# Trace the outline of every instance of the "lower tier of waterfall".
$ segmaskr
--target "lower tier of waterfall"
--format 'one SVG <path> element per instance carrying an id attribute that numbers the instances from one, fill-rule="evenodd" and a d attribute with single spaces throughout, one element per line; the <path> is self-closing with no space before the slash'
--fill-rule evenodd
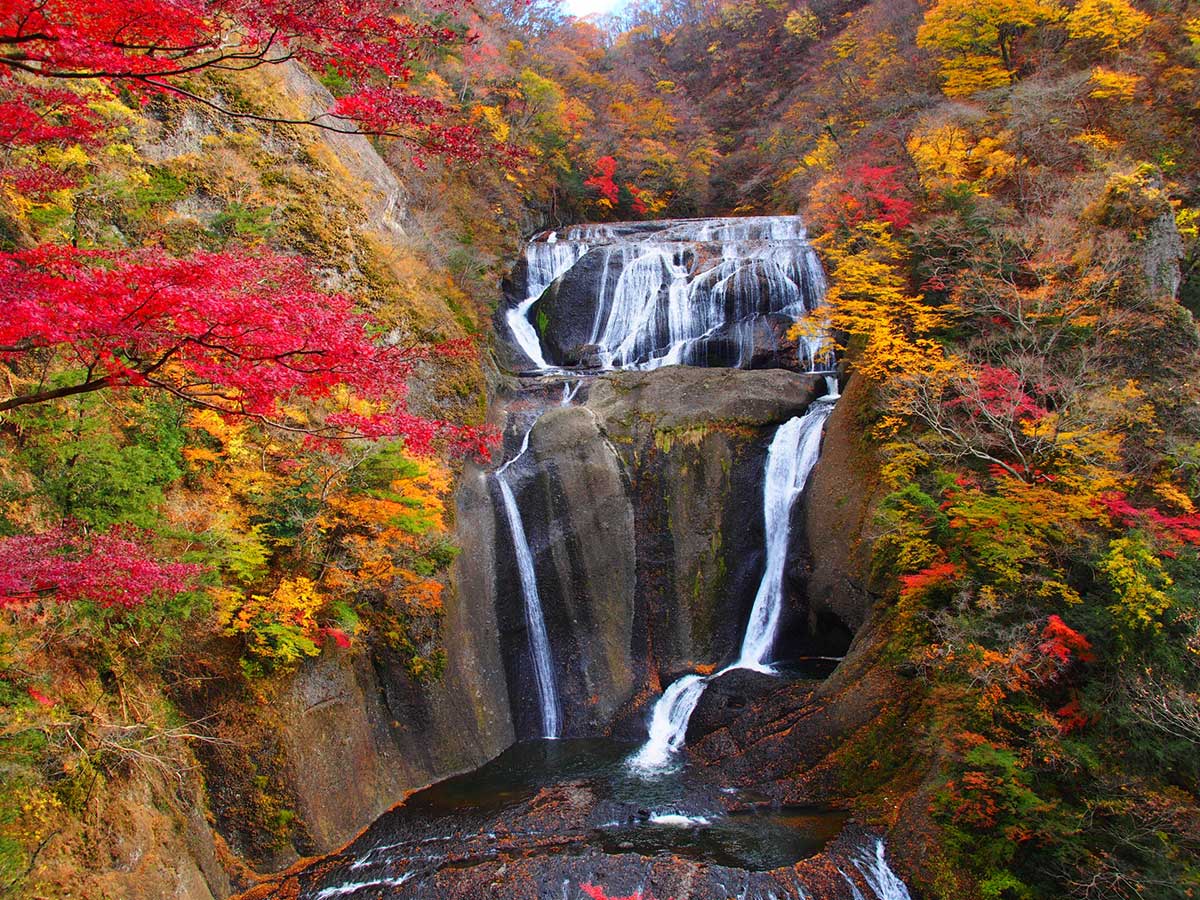
<path id="1" fill-rule="evenodd" d="M 784 603 L 784 571 L 791 534 L 790 521 L 795 500 L 801 495 L 819 456 L 822 433 L 833 406 L 833 399 L 815 402 L 803 417 L 795 417 L 779 427 L 768 450 L 763 483 L 763 513 L 766 541 L 766 565 L 754 600 L 738 660 L 711 678 L 715 678 L 739 668 L 767 673 L 773 671 L 770 662 Z M 651 775 L 661 773 L 672 765 L 674 755 L 684 746 L 688 725 L 710 679 L 697 675 L 687 675 L 670 685 L 653 709 L 647 742 L 630 760 L 632 768 Z"/>

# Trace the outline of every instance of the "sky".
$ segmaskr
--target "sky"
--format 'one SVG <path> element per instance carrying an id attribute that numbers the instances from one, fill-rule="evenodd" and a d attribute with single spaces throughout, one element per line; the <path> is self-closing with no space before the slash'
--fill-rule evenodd
<path id="1" fill-rule="evenodd" d="M 565 0 L 563 7 L 571 14 L 578 17 L 607 12 L 622 4 L 623 0 Z"/>

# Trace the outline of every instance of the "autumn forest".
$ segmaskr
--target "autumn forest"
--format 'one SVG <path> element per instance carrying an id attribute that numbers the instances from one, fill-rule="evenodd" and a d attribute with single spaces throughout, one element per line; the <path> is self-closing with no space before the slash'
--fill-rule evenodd
<path id="1" fill-rule="evenodd" d="M 823 900 L 1185 900 L 1200 892 L 1200 191 L 1200 2 L 1172 0 L 640 0 L 579 20 L 556 0 L 0 0 L 0 899 L 502 897 L 614 900 L 800 896 Z M 536 737 L 519 707 L 549 703 L 537 653 L 549 657 L 567 740 L 654 741 L 657 699 L 694 678 L 696 719 L 667 744 L 678 770 L 711 787 L 713 809 L 630 800 L 631 817 L 691 827 L 669 845 L 603 837 L 625 796 L 589 780 L 596 818 L 553 793 L 576 782 L 462 789 L 447 801 L 436 786 Z M 704 321 L 705 362 L 670 354 L 623 363 L 617 298 L 646 280 L 648 304 L 673 302 L 712 265 L 728 311 L 734 288 L 753 293 L 743 331 Z M 822 406 L 807 468 L 783 507 L 776 658 L 845 660 L 818 677 L 766 665 L 702 699 L 743 663 L 772 558 L 771 474 L 785 420 Z M 434 783 L 397 847 L 436 820 L 446 833 L 491 835 L 420 879 L 411 860 L 374 879 L 330 881 L 337 852 L 401 800 Z M 728 851 L 716 820 L 767 810 L 759 831 L 837 820 L 812 848 L 768 862 Z M 519 853 L 479 824 L 499 796 L 544 806 Z M 806 888 L 753 887 L 785 870 Z M 580 462 L 590 439 L 619 463 Z M 710 222 L 768 223 L 750 236 Z"/>

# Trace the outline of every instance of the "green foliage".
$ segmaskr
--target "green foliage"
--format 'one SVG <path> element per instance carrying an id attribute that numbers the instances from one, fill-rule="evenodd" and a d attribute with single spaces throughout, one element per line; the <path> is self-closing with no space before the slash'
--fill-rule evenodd
<path id="1" fill-rule="evenodd" d="M 165 168 L 156 167 L 150 170 L 147 183 L 134 187 L 133 194 L 140 210 L 146 211 L 152 208 L 176 202 L 191 192 L 191 187 L 185 180 Z"/>
<path id="2" fill-rule="evenodd" d="M 215 217 L 210 228 L 211 232 L 220 239 L 235 239 L 252 243 L 268 239 L 275 233 L 277 226 L 271 219 L 275 209 L 269 206 L 257 207 L 247 206 L 237 202 L 227 204 L 224 210 Z"/>
<path id="3" fill-rule="evenodd" d="M 352 87 L 352 81 L 335 68 L 331 66 L 326 66 L 325 70 L 320 74 L 318 80 L 325 87 L 336 97 L 343 96 L 348 93 Z"/>
<path id="4" fill-rule="evenodd" d="M 181 454 L 184 438 L 177 407 L 169 400 L 149 398 L 121 414 L 94 394 L 55 405 L 33 406 L 17 417 L 29 436 L 19 456 L 38 480 L 38 493 L 53 503 L 60 516 L 71 517 L 101 529 L 116 524 L 130 524 L 150 530 L 159 524 L 158 510 L 164 500 L 164 488 L 182 476 Z"/>
<path id="5" fill-rule="evenodd" d="M 941 540 L 949 527 L 949 520 L 937 501 L 914 482 L 908 484 L 886 496 L 879 505 L 876 527 L 881 536 L 876 543 L 873 556 L 873 564 L 879 573 L 895 573 L 914 572 L 928 565 L 939 556 Z"/>

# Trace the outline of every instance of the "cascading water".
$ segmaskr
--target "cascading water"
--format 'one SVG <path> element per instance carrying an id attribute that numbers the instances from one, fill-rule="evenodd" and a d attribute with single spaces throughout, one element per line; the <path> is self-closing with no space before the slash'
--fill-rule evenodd
<path id="1" fill-rule="evenodd" d="M 750 796 L 686 769 L 667 776 L 684 745 L 689 721 L 711 679 L 736 668 L 769 671 L 780 620 L 791 511 L 817 460 L 823 429 L 837 396 L 837 378 L 826 378 L 827 396 L 812 403 L 805 415 L 780 425 L 771 441 L 762 478 L 766 563 L 737 660 L 716 676 L 686 675 L 669 685 L 653 711 L 648 742 L 631 758 L 628 746 L 610 738 L 521 742 L 474 772 L 451 778 L 410 796 L 344 849 L 299 873 L 295 895 L 307 900 L 347 900 L 376 893 L 403 900 L 493 892 L 500 896 L 579 896 L 589 892 L 602 853 L 615 877 L 643 868 L 648 858 L 676 896 L 767 898 L 810 895 L 793 866 L 822 851 L 846 881 L 829 887 L 840 900 L 909 900 L 909 893 L 885 861 L 883 842 L 838 847 L 830 842 L 846 828 L 846 814 L 832 810 L 736 810 Z M 532 547 L 561 537 L 558 518 L 544 540 L 532 515 L 523 521 L 519 503 L 533 427 L 544 412 L 569 420 L 572 413 L 551 412 L 587 397 L 587 368 L 653 369 L 672 364 L 759 366 L 765 332 L 777 335 L 822 302 L 825 279 L 797 218 L 764 217 L 738 220 L 698 220 L 577 227 L 541 236 L 526 248 L 523 286 L 500 321 L 538 372 L 525 379 L 509 410 L 523 425 L 519 451 L 493 474 L 514 552 L 532 670 L 512 682 L 536 690 L 536 698 L 509 693 L 510 703 L 538 704 L 544 738 L 577 731 L 573 712 L 579 685 L 570 669 L 556 670 L 542 604 L 552 578 L 539 585 Z M 575 324 L 575 337 L 593 347 L 576 371 L 549 363 L 571 358 L 543 340 L 546 323 L 538 304 L 590 257 L 585 309 Z M 834 365 L 819 334 L 800 341 L 799 366 L 827 376 Z M 664 860 L 689 856 L 699 863 L 677 871 Z M 525 666 L 525 648 L 518 643 L 504 657 Z M 639 895 L 645 887 L 634 879 L 622 889 Z M 576 650 L 558 650 L 562 664 Z"/>
<path id="2" fill-rule="evenodd" d="M 790 535 L 790 518 L 793 505 L 802 492 L 817 461 L 824 427 L 833 407 L 831 399 L 815 401 L 804 416 L 791 419 L 778 428 L 768 451 L 763 493 L 763 503 L 767 558 L 765 570 L 755 597 L 738 661 L 712 676 L 687 675 L 670 685 L 654 708 L 647 742 L 629 761 L 635 770 L 652 775 L 669 769 L 678 750 L 683 747 L 689 720 L 710 680 L 738 668 L 771 673 L 769 662 L 783 607 L 783 577 Z"/>
<path id="3" fill-rule="evenodd" d="M 587 299 L 594 304 L 589 335 L 580 335 L 604 369 L 652 369 L 675 364 L 750 366 L 756 345 L 756 333 L 771 315 L 784 320 L 802 318 L 820 303 L 825 291 L 825 276 L 799 217 L 779 216 L 724 220 L 670 220 L 659 222 L 570 228 L 562 238 L 555 231 L 531 241 L 525 252 L 525 298 L 507 312 L 507 323 L 519 347 L 540 371 L 552 368 L 531 316 L 545 289 L 595 252 L 598 256 L 598 283 Z M 800 363 L 811 371 L 825 371 L 832 363 L 820 334 L 801 337 Z"/>
<path id="4" fill-rule="evenodd" d="M 515 342 L 539 372 L 563 372 L 550 365 L 530 313 L 549 287 L 594 252 L 600 259 L 589 338 L 604 369 L 652 369 L 673 364 L 707 364 L 711 345 L 737 348 L 726 360 L 728 365 L 749 366 L 757 329 L 765 316 L 799 319 L 821 304 L 826 279 L 799 217 L 780 216 L 722 220 L 668 220 L 660 222 L 578 226 L 537 236 L 524 250 L 523 299 L 507 311 L 506 322 Z M 562 714 L 533 558 L 514 492 L 505 472 L 525 454 L 529 436 L 527 432 L 520 453 L 497 471 L 497 481 L 516 556 L 545 737 L 560 735 Z M 702 681 L 676 703 L 664 696 L 663 716 L 652 736 L 653 756 L 672 753 L 681 745 L 688 718 L 703 689 Z M 827 371 L 832 361 L 819 355 L 823 342 L 818 336 L 804 338 L 802 355 L 812 371 Z M 780 591 L 777 584 L 768 597 L 768 619 L 759 623 L 753 616 L 751 628 L 768 633 L 757 642 L 773 636 Z M 582 381 L 562 385 L 561 405 L 571 405 Z M 779 553 L 768 555 L 770 571 L 782 571 L 787 537 Z M 819 445 L 820 425 L 810 429 Z M 783 451 L 772 451 L 771 458 L 781 457 Z"/>
<path id="5" fill-rule="evenodd" d="M 854 865 L 866 880 L 869 887 L 879 900 L 911 900 L 911 896 L 905 884 L 892 870 L 886 860 L 884 840 L 877 839 L 870 851 L 862 850 L 854 861 Z"/>
<path id="6" fill-rule="evenodd" d="M 520 512 L 512 489 L 507 479 L 508 470 L 527 453 L 532 426 L 526 431 L 519 453 L 496 472 L 496 480 L 501 496 L 515 553 L 523 598 L 528 638 L 541 714 L 543 737 L 554 739 L 561 735 L 561 712 L 549 639 L 544 618 L 533 559 Z"/>
<path id="7" fill-rule="evenodd" d="M 669 686 L 654 708 L 647 741 L 630 762 L 636 770 L 648 772 L 660 771 L 668 766 L 674 754 L 683 746 L 688 722 L 709 680 L 701 675 L 687 675 L 677 680 Z"/>
<path id="8" fill-rule="evenodd" d="M 549 365 L 543 355 L 538 335 L 529 318 L 530 311 L 543 292 L 552 282 L 575 264 L 588 251 L 590 244 L 572 239 L 560 241 L 555 232 L 550 232 L 544 240 L 529 242 L 525 251 L 527 297 L 507 313 L 506 322 L 517 344 L 538 370 L 548 369 Z"/>
<path id="9" fill-rule="evenodd" d="M 818 401 L 804 417 L 793 418 L 778 429 L 768 452 L 764 488 L 764 520 L 766 539 L 766 569 L 755 597 L 739 657 L 733 667 L 768 672 L 772 671 L 769 662 L 783 606 L 783 576 L 790 534 L 790 518 L 792 507 L 804 488 L 818 458 L 823 430 L 833 403 Z"/>

